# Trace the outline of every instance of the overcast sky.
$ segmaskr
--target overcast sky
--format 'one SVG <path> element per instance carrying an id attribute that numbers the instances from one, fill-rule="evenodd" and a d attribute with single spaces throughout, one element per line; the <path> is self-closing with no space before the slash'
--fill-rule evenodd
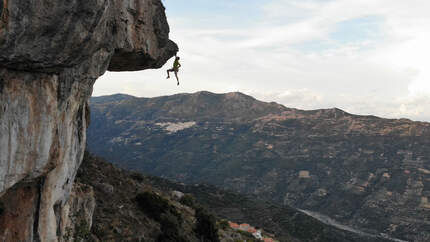
<path id="1" fill-rule="evenodd" d="M 430 1 L 426 0 L 203 0 L 163 0 L 171 29 L 171 37 L 179 46 L 182 67 L 179 74 L 181 85 L 177 86 L 173 79 L 166 80 L 165 70 L 171 67 L 173 58 L 162 69 L 137 72 L 107 73 L 96 82 L 93 95 L 98 96 L 122 92 L 141 97 L 148 97 L 206 90 L 218 93 L 240 91 L 265 101 L 275 101 L 290 107 L 305 109 L 313 109 L 337 107 L 354 114 L 370 114 L 390 118 L 409 118 L 415 120 L 430 121 Z"/>

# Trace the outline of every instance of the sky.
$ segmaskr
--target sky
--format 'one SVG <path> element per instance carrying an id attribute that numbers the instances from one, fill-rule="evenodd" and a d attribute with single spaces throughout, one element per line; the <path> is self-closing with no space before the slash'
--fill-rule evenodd
<path id="1" fill-rule="evenodd" d="M 430 121 L 430 57 L 430 1 L 424 0 L 238 0 L 163 0 L 171 32 L 169 37 L 179 45 L 182 68 L 179 73 L 181 85 L 177 86 L 175 79 L 166 79 L 166 70 L 172 67 L 173 57 L 162 69 L 118 73 L 108 72 L 97 81 L 93 91 L 94 96 L 124 93 L 141 97 L 151 97 L 181 93 L 191 93 L 204 90 L 219 93 L 239 91 L 264 101 L 274 101 L 289 107 L 302 109 L 339 108 L 353 114 L 372 115 L 388 118 L 407 118 L 419 121 Z"/>

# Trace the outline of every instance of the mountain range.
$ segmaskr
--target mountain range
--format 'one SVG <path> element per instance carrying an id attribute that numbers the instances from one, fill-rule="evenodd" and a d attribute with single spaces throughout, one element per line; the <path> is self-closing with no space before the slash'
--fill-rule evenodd
<path id="1" fill-rule="evenodd" d="M 153 98 L 139 98 L 122 94 L 91 98 L 91 122 L 88 132 L 88 146 L 91 151 L 122 167 L 188 184 L 205 183 L 224 189 L 244 194 L 250 194 L 279 205 L 288 205 L 329 223 L 337 224 L 374 234 L 381 234 L 408 241 L 430 241 L 430 124 L 403 119 L 385 119 L 372 116 L 353 115 L 336 108 L 307 111 L 289 108 L 273 102 L 262 102 L 241 93 L 216 94 L 208 92 L 193 93 Z"/>

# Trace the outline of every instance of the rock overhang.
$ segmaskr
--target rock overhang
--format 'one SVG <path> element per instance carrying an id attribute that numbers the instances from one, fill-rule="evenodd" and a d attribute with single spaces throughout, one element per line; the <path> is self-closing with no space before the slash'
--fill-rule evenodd
<path id="1" fill-rule="evenodd" d="M 8 231 L 23 231 L 19 238 L 29 241 L 59 241 L 66 231 L 62 218 L 68 215 L 67 204 L 77 170 L 82 160 L 86 141 L 86 130 L 89 120 L 88 100 L 91 95 L 94 82 L 107 70 L 116 71 L 134 71 L 160 67 L 179 50 L 177 45 L 169 39 L 169 28 L 161 0 L 74 0 L 62 1 L 42 0 L 38 1 L 18 0 L 0 0 L 0 202 L 15 199 L 16 192 L 8 192 L 27 187 L 34 188 L 35 194 L 28 202 L 12 204 L 4 214 L 25 209 L 30 213 L 25 219 L 25 228 L 5 218 L 0 213 L 0 237 L 4 241 L 16 241 Z"/>
<path id="2" fill-rule="evenodd" d="M 72 68 L 91 59 L 95 55 L 102 56 L 108 64 L 102 63 L 112 71 L 134 71 L 152 68 L 159 68 L 178 51 L 177 45 L 168 38 L 170 31 L 161 1 L 153 1 L 131 0 L 124 1 L 116 0 L 97 0 L 81 1 L 77 0 L 61 1 L 41 0 L 36 3 L 32 3 L 26 0 L 0 0 L 1 5 L 0 42 L 0 66 L 9 69 L 50 73 L 58 73 L 67 68 Z M 93 64 L 101 64 L 103 60 Z"/>

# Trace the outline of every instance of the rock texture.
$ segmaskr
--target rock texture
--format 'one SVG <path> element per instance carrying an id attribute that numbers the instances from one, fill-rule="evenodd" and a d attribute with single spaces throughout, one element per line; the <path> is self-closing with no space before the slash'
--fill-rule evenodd
<path id="1" fill-rule="evenodd" d="M 86 141 L 86 131 L 89 121 L 89 108 L 87 102 L 92 92 L 92 87 L 97 78 L 107 70 L 118 71 L 129 71 L 160 67 L 177 52 L 177 45 L 168 39 L 169 28 L 161 1 L 125 0 L 56 1 L 42 0 L 37 2 L 22 0 L 13 1 L 1 0 L 0 7 L 0 195 L 3 200 L 8 201 L 20 200 L 20 203 L 9 203 L 0 217 L 0 236 L 6 241 L 39 241 L 56 241 L 63 236 L 65 232 L 59 218 L 63 215 L 76 173 L 82 159 Z M 6 218 L 15 211 L 24 211 L 29 216 L 20 218 L 22 222 Z M 26 230 L 21 229 L 25 223 Z"/>
<path id="2" fill-rule="evenodd" d="M 307 111 L 288 108 L 275 103 L 265 103 L 240 93 L 216 94 L 205 92 L 182 94 L 148 99 L 119 95 L 95 98 L 91 100 L 93 125 L 89 127 L 89 149 L 98 155 L 104 156 L 121 166 L 191 184 L 198 183 L 208 183 L 236 191 L 256 195 L 263 199 L 270 199 L 280 205 L 285 204 L 301 209 L 327 223 L 347 225 L 358 230 L 374 234 L 384 233 L 392 237 L 410 241 L 430 241 L 430 124 L 403 119 L 384 119 L 372 116 L 353 115 L 338 109 L 331 109 Z M 172 133 L 172 126 L 181 127 Z M 186 122 L 194 125 L 183 126 Z M 333 221 L 323 216 L 328 215 Z"/>
<path id="3" fill-rule="evenodd" d="M 64 205 L 61 218 L 59 216 L 61 226 L 60 231 L 65 231 L 65 233 L 61 239 L 66 242 L 80 241 L 78 240 L 82 239 L 85 241 L 89 239 L 89 236 L 85 236 L 85 232 L 90 231 L 93 221 L 93 216 L 95 209 L 96 205 L 96 201 L 94 192 L 93 188 L 94 187 L 79 183 L 75 183 L 73 187 L 72 192 L 66 204 Z M 54 211 L 56 208 L 54 206 Z"/>
<path id="4" fill-rule="evenodd" d="M 76 234 L 82 237 L 90 237 L 94 241 L 106 242 L 129 241 L 136 241 L 155 242 L 166 241 L 183 242 L 218 241 L 216 240 L 205 240 L 201 238 L 201 234 L 195 229 L 198 219 L 193 208 L 186 206 L 170 195 L 170 191 L 165 192 L 148 185 L 149 183 L 142 175 L 125 171 L 113 166 L 113 165 L 87 153 L 84 157 L 83 163 L 78 172 L 77 178 L 77 182 L 94 187 L 94 193 L 97 204 L 93 218 L 93 225 L 91 230 L 86 230 L 79 227 Z M 144 192 L 149 192 L 157 197 L 154 202 L 138 199 Z M 99 184 L 111 184 L 116 192 L 112 193 L 106 190 Z M 152 209 L 143 209 L 142 205 L 146 208 Z"/>

